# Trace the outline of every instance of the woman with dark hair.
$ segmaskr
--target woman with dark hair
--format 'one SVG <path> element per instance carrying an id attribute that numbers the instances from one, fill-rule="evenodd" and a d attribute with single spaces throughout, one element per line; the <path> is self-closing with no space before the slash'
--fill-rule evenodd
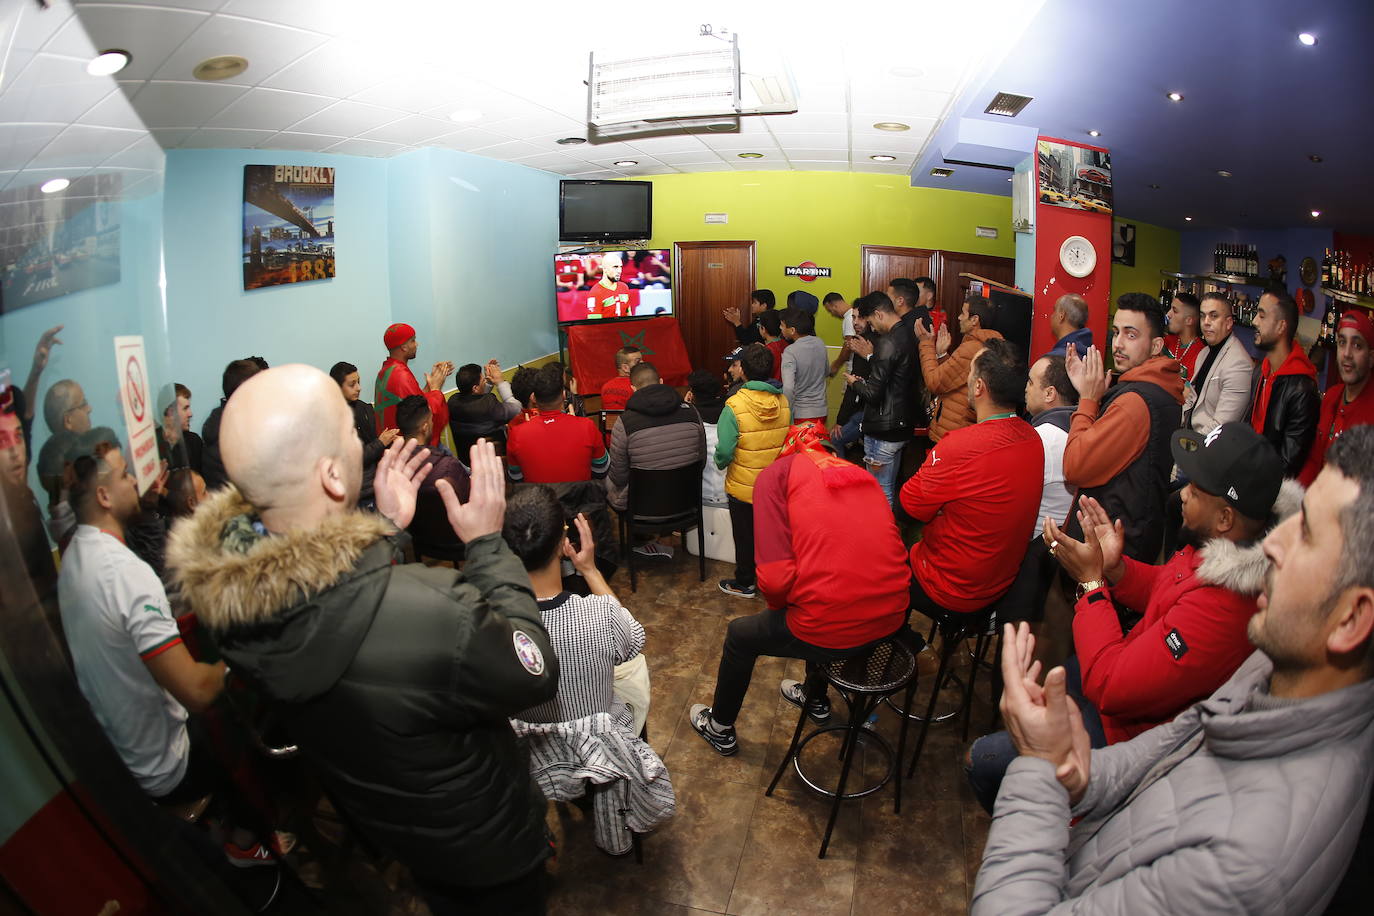
<path id="1" fill-rule="evenodd" d="M 360 399 L 361 383 L 357 366 L 341 360 L 330 369 L 329 374 L 339 386 L 353 414 L 355 430 L 363 444 L 363 478 L 358 500 L 359 507 L 370 508 L 374 506 L 373 483 L 376 466 L 383 452 L 394 441 L 399 431 L 395 428 L 384 430 L 379 436 L 375 434 L 376 426 L 375 414 L 372 405 Z"/>

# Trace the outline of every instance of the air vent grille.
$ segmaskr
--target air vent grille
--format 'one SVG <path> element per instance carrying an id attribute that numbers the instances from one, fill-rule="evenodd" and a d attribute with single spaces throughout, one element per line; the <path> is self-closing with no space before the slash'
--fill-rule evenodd
<path id="1" fill-rule="evenodd" d="M 935 167 L 930 170 L 930 175 L 934 177 L 950 177 L 954 172 L 952 168 Z"/>
<path id="2" fill-rule="evenodd" d="M 1007 92 L 999 92 L 985 109 L 985 113 L 1012 118 L 1018 116 L 1034 98 Z"/>

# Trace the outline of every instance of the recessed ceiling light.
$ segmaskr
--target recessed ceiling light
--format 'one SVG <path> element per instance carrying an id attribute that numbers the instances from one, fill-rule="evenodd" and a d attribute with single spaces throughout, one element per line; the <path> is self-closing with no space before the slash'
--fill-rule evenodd
<path id="1" fill-rule="evenodd" d="M 1319 155 L 1313 154 L 1309 154 L 1307 158 L 1313 163 L 1321 163 L 1324 159 Z"/>
<path id="2" fill-rule="evenodd" d="M 1006 179 L 1008 182 L 1012 182 L 1013 181 L 1013 177 L 1009 177 Z"/>
<path id="3" fill-rule="evenodd" d="M 1099 137 L 1101 132 L 1095 129 L 1091 129 L 1087 131 L 1089 136 L 1094 137 Z"/>
<path id="4" fill-rule="evenodd" d="M 910 125 L 904 123 L 892 121 L 883 121 L 872 124 L 873 128 L 879 130 L 893 132 L 898 132 L 910 130 Z"/>
<path id="5" fill-rule="evenodd" d="M 86 69 L 87 73 L 94 76 L 101 76 L 114 74 L 124 69 L 131 62 L 131 53 L 120 49 L 107 49 L 88 62 Z"/>
<path id="6" fill-rule="evenodd" d="M 249 65 L 248 59 L 234 55 L 222 55 L 207 59 L 197 64 L 193 70 L 193 75 L 196 79 L 204 81 L 219 81 L 233 77 L 245 72 Z"/>
<path id="7" fill-rule="evenodd" d="M 1168 99 L 1175 102 L 1179 102 L 1183 100 L 1184 96 L 1180 93 L 1176 91 L 1172 91 L 1167 94 Z"/>
<path id="8" fill-rule="evenodd" d="M 1314 46 L 1317 42 L 1317 37 L 1310 33 L 1304 32 L 1297 35 L 1299 42 L 1306 46 Z"/>
<path id="9" fill-rule="evenodd" d="M 1318 210 L 1311 210 L 1310 213 L 1312 218 L 1319 218 L 1322 212 Z"/>
<path id="10" fill-rule="evenodd" d="M 566 137 L 556 140 L 555 142 L 560 145 L 576 145 L 588 142 L 585 137 Z"/>
<path id="11" fill-rule="evenodd" d="M 895 156 L 883 154 L 879 154 L 875 155 L 871 155 L 869 159 L 879 162 L 890 162 L 896 160 Z"/>
<path id="12" fill-rule="evenodd" d="M 954 170 L 950 168 L 936 167 L 931 169 L 929 174 L 934 177 L 949 177 L 953 174 Z"/>
<path id="13" fill-rule="evenodd" d="M 59 192 L 66 189 L 70 185 L 70 181 L 65 178 L 54 178 L 42 184 L 40 187 L 41 192 L 49 194 Z"/>
<path id="14" fill-rule="evenodd" d="M 1189 216 L 1184 216 L 1185 221 L 1193 221 L 1193 217 Z"/>
<path id="15" fill-rule="evenodd" d="M 756 152 L 745 152 L 737 154 L 738 158 L 747 159 L 756 159 L 763 158 L 763 154 Z"/>
<path id="16" fill-rule="evenodd" d="M 460 109 L 449 114 L 449 119 L 458 123 L 467 123 L 476 121 L 482 119 L 482 111 L 475 109 Z"/>
<path id="17" fill-rule="evenodd" d="M 1216 174 L 1220 177 L 1224 178 L 1228 178 L 1233 177 L 1233 173 L 1230 171 L 1222 169 L 1224 170 L 1218 170 Z"/>
<path id="18" fill-rule="evenodd" d="M 616 166 L 623 167 L 635 166 L 639 163 L 635 160 L 630 160 L 626 159 L 624 160 L 617 160 L 612 164 Z"/>
<path id="19" fill-rule="evenodd" d="M 1152 184 L 1154 183 L 1148 185 L 1148 188 L 1152 190 L 1158 190 L 1162 187 L 1158 184 Z"/>

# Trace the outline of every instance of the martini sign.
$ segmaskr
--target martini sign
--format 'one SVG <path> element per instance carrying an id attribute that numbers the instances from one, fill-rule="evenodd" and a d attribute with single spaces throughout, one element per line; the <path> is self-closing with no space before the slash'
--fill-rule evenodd
<path id="1" fill-rule="evenodd" d="M 119 392 L 129 443 L 128 460 L 136 478 L 139 492 L 143 493 L 155 483 L 160 471 L 159 455 L 156 440 L 151 390 L 148 377 L 146 355 L 142 336 L 119 336 L 114 338 L 116 364 Z"/>

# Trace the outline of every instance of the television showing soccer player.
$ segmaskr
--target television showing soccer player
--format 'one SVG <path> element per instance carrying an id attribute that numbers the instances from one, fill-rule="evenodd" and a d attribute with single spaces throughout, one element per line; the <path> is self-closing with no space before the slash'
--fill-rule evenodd
<path id="1" fill-rule="evenodd" d="M 559 322 L 649 317 L 672 314 L 671 252 L 667 250 L 649 250 L 639 249 L 556 255 L 555 260 L 555 286 Z"/>

